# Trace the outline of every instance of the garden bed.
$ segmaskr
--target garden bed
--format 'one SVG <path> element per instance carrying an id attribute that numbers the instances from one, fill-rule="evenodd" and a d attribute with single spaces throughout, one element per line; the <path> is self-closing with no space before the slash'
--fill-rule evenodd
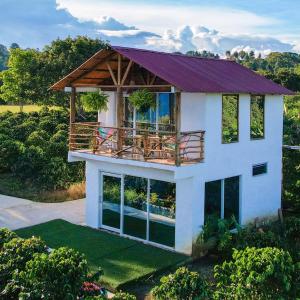
<path id="1" fill-rule="evenodd" d="M 104 269 L 103 284 L 112 289 L 121 288 L 125 288 L 127 284 L 131 284 L 154 273 L 158 273 L 170 268 L 185 263 L 190 259 L 186 256 L 154 247 L 132 240 L 102 231 L 82 226 L 72 224 L 62 220 L 54 220 L 49 222 L 26 228 L 17 230 L 18 235 L 25 238 L 33 236 L 40 236 L 46 243 L 49 247 L 54 248 L 65 246 L 73 248 L 85 254 L 87 258 L 89 265 L 92 270 L 97 270 L 98 266 Z"/>

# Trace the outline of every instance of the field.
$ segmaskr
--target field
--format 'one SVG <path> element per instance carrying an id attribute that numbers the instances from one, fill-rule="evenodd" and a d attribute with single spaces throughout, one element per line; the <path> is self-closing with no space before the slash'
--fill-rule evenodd
<path id="1" fill-rule="evenodd" d="M 21 112 L 20 111 L 20 106 L 16 105 L 0 105 L 0 113 L 2 113 L 8 111 L 15 113 Z M 35 111 L 39 111 L 41 110 L 43 106 L 33 105 L 24 105 L 23 108 L 23 112 L 27 113 L 30 112 Z M 53 109 L 56 107 L 52 106 L 54 107 L 50 107 L 48 108 Z"/>
<path id="2" fill-rule="evenodd" d="M 104 269 L 103 284 L 112 289 L 123 287 L 144 277 L 152 274 L 183 263 L 187 261 L 188 257 L 183 255 L 153 247 L 139 242 L 101 231 L 82 226 L 72 224 L 62 220 L 54 220 L 49 222 L 22 229 L 16 231 L 19 236 L 26 238 L 33 236 L 40 236 L 50 248 L 55 248 L 63 246 L 68 246 L 77 250 L 86 255 L 89 265 L 92 270 L 96 270 L 100 267 Z"/>

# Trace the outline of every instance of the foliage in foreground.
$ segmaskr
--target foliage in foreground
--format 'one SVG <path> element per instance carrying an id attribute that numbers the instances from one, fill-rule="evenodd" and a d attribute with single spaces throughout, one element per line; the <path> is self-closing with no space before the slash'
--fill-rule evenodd
<path id="1" fill-rule="evenodd" d="M 160 285 L 153 288 L 152 293 L 155 299 L 160 300 L 170 300 L 168 299 L 177 300 L 182 300 L 205 299 L 209 299 L 210 294 L 209 290 L 208 285 L 204 279 L 196 272 L 190 272 L 186 267 L 182 267 L 177 269 L 175 273 L 165 276 L 160 279 Z"/>
<path id="2" fill-rule="evenodd" d="M 289 253 L 283 250 L 269 247 L 265 248 L 250 248 L 248 247 L 244 250 L 235 250 L 231 261 L 226 261 L 221 265 L 215 266 L 215 272 L 216 286 L 215 299 L 255 299 L 259 300 L 274 299 L 292 299 L 295 288 L 293 285 L 293 277 L 295 273 L 295 266 Z"/>

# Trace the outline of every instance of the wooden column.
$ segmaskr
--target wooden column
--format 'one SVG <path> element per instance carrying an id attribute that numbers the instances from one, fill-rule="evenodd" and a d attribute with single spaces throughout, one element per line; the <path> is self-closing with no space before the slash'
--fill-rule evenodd
<path id="1" fill-rule="evenodd" d="M 180 155 L 180 147 L 181 133 L 180 135 L 181 129 L 181 92 L 175 92 L 175 128 L 176 136 L 175 155 L 175 164 L 176 166 L 180 166 L 181 162 Z"/>
<path id="2" fill-rule="evenodd" d="M 69 131 L 70 133 L 69 144 L 69 148 L 71 151 L 74 146 L 74 141 L 73 137 L 74 131 L 74 126 L 76 115 L 76 107 L 75 103 L 76 97 L 76 88 L 74 87 L 73 86 L 71 90 L 70 105 L 70 127 Z"/>
<path id="3" fill-rule="evenodd" d="M 118 141 L 117 143 L 118 151 L 122 150 L 122 143 L 123 145 L 122 137 L 123 133 L 121 129 L 119 128 L 123 127 L 123 116 L 124 112 L 123 97 L 123 92 L 121 87 L 119 85 L 117 88 L 117 119 L 118 137 Z"/>

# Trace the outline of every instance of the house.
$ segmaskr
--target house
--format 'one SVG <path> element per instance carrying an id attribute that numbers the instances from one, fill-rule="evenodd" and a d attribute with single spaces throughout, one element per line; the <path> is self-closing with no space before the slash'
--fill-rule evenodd
<path id="1" fill-rule="evenodd" d="M 111 230 L 121 235 L 140 240 L 147 243 L 184 253 L 191 254 L 193 242 L 201 230 L 205 220 L 210 214 L 222 218 L 234 218 L 242 225 L 258 217 L 270 217 L 276 215 L 281 205 L 281 187 L 283 111 L 283 96 L 292 92 L 270 81 L 233 61 L 192 57 L 183 55 L 120 47 L 112 47 L 98 52 L 70 74 L 52 86 L 52 90 L 63 90 L 71 92 L 70 109 L 70 141 L 69 162 L 86 161 L 86 222 L 88 226 Z M 109 96 L 108 111 L 100 112 L 98 122 L 76 123 L 75 104 L 78 93 L 103 90 Z M 153 105 L 143 111 L 133 107 L 130 94 L 145 88 L 153 94 Z"/>

